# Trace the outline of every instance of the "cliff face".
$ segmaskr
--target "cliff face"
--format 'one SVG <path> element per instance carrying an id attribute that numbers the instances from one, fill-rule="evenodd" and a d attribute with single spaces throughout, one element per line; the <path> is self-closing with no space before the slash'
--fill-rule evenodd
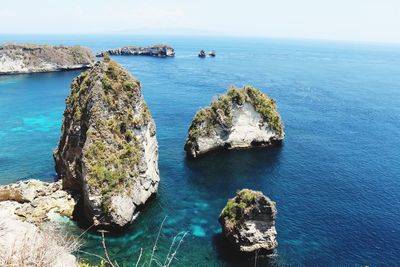
<path id="1" fill-rule="evenodd" d="M 274 100 L 270 98 L 255 88 L 247 86 L 241 89 L 231 88 L 225 95 L 221 96 L 207 107 L 202 109 L 196 113 L 188 132 L 188 136 L 185 147 L 188 156 L 195 157 L 215 149 L 222 148 L 234 149 L 235 148 L 246 148 L 256 146 L 267 146 L 273 143 L 282 141 L 284 137 L 283 125 Z"/>
<path id="2" fill-rule="evenodd" d="M 260 192 L 254 191 L 248 189 L 244 189 L 239 191 L 236 196 L 228 201 L 226 206 L 221 213 L 219 219 L 224 235 L 236 250 L 243 252 L 252 252 L 260 250 L 262 251 L 269 252 L 277 247 L 278 245 L 276 238 L 277 233 L 275 226 L 275 221 L 277 212 L 275 203 L 265 196 Z"/>
<path id="3" fill-rule="evenodd" d="M 76 69 L 87 68 L 93 65 L 95 61 L 95 58 L 89 48 L 77 46 L 68 47 L 62 46 L 35 45 L 27 44 L 10 44 L 8 45 L 0 46 L 0 74 L 18 74 L 23 73 L 46 72 L 58 71 Z"/>
<path id="4" fill-rule="evenodd" d="M 127 71 L 107 56 L 102 62 L 97 62 L 93 68 L 83 73 L 72 82 L 71 93 L 67 100 L 63 123 L 62 132 L 58 147 L 54 155 L 57 173 L 62 180 L 64 187 L 81 192 L 86 216 L 98 224 L 122 227 L 133 221 L 138 213 L 137 208 L 145 203 L 149 197 L 157 191 L 159 181 L 158 160 L 158 148 L 155 125 L 148 108 L 142 96 L 140 82 L 132 77 Z"/>
<path id="5" fill-rule="evenodd" d="M 96 54 L 97 57 L 102 57 L 106 55 L 122 55 L 145 56 L 166 57 L 172 57 L 176 54 L 173 48 L 167 45 L 153 45 L 155 46 L 145 47 L 131 46 L 114 49 L 113 49 L 102 51 Z"/>

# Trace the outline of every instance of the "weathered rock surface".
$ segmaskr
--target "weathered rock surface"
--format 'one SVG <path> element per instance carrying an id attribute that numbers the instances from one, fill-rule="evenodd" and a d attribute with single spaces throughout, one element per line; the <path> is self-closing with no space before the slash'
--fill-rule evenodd
<path id="1" fill-rule="evenodd" d="M 36 180 L 28 180 L 8 185 L 0 186 L 0 210 L 7 213 L 10 216 L 14 216 L 19 219 L 25 221 L 38 224 L 49 220 L 52 213 L 57 213 L 72 219 L 73 212 L 77 201 L 76 196 L 71 195 L 71 193 L 62 189 L 61 186 L 61 181 L 53 183 L 48 183 Z"/>
<path id="2" fill-rule="evenodd" d="M 190 157 L 196 157 L 209 151 L 221 148 L 226 148 L 230 149 L 239 148 L 247 148 L 257 146 L 268 146 L 274 143 L 281 142 L 284 138 L 284 132 L 282 120 L 277 110 L 275 101 L 260 91 L 250 86 L 247 86 L 241 89 L 232 88 L 224 95 L 221 96 L 207 107 L 202 109 L 196 113 L 188 132 L 188 137 L 185 146 L 185 150 Z"/>
<path id="3" fill-rule="evenodd" d="M 270 252 L 278 246 L 276 238 L 277 234 L 275 226 L 275 220 L 277 212 L 275 203 L 261 193 L 261 192 L 244 189 L 239 191 L 236 196 L 228 201 L 226 206 L 220 214 L 219 221 L 222 227 L 223 234 L 238 252 L 252 252 L 260 250 L 262 252 Z"/>
<path id="4" fill-rule="evenodd" d="M 83 73 L 74 80 L 71 87 L 71 94 L 67 99 L 60 141 L 54 155 L 57 173 L 62 180 L 65 188 L 75 190 L 81 193 L 84 207 L 84 212 L 88 219 L 102 226 L 122 227 L 132 222 L 138 214 L 138 208 L 142 205 L 157 191 L 159 181 L 158 158 L 158 147 L 156 136 L 155 124 L 142 95 L 140 82 L 132 77 L 124 68 L 106 56 L 103 61 L 97 62 L 93 68 Z"/>
<path id="5" fill-rule="evenodd" d="M 205 58 L 206 56 L 206 52 L 203 50 L 201 50 L 198 55 L 200 58 Z"/>
<path id="6" fill-rule="evenodd" d="M 167 45 L 155 45 L 148 47 L 130 46 L 114 49 L 107 50 L 99 52 L 95 55 L 98 57 L 102 57 L 106 55 L 124 55 L 131 56 L 129 55 L 138 56 L 145 56 L 166 57 L 171 57 L 175 56 L 175 52 L 173 48 Z"/>
<path id="7" fill-rule="evenodd" d="M 5 213 L 3 209 L 0 209 L 0 266 L 20 266 L 63 267 L 74 267 L 78 265 L 75 257 L 63 243 L 63 241 L 60 237 L 52 236 L 45 230 L 41 230 L 36 226 L 34 224 L 22 221 Z"/>
<path id="8" fill-rule="evenodd" d="M 78 46 L 70 46 L 72 47 L 60 46 L 37 45 L 29 44 L 8 44 L 6 45 L 0 46 L 0 74 L 19 74 L 24 73 L 47 72 L 79 69 L 91 67 L 95 63 L 95 58 L 90 49 Z"/>

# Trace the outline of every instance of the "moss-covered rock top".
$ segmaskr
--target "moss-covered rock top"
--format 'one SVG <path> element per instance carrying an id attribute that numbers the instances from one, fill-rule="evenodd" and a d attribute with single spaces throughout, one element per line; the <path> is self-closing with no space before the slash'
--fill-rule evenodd
<path id="1" fill-rule="evenodd" d="M 243 219 L 248 210 L 254 208 L 261 199 L 265 199 L 272 203 L 275 210 L 275 203 L 265 196 L 264 196 L 262 192 L 258 191 L 254 191 L 249 189 L 243 189 L 238 192 L 236 196 L 228 201 L 222 212 L 220 216 L 226 220 L 227 220 L 234 224 Z"/>
<path id="2" fill-rule="evenodd" d="M 255 107 L 256 111 L 260 113 L 263 118 L 278 135 L 283 135 L 283 124 L 279 114 L 277 111 L 277 106 L 275 100 L 271 98 L 257 89 L 251 86 L 246 86 L 240 89 L 235 87 L 230 88 L 226 94 L 220 96 L 207 107 L 198 111 L 194 117 L 191 125 L 189 129 L 189 139 L 193 139 L 202 136 L 206 136 L 210 134 L 214 124 L 221 124 L 226 127 L 232 127 L 232 116 L 231 112 L 234 105 L 242 105 L 246 102 L 251 104 Z M 208 124 L 203 131 L 197 131 L 198 127 L 197 126 L 203 124 Z"/>

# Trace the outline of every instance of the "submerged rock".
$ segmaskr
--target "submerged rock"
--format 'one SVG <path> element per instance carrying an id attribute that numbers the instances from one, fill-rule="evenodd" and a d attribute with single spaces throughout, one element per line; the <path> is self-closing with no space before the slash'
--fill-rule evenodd
<path id="1" fill-rule="evenodd" d="M 275 226 L 275 221 L 277 212 L 275 202 L 272 201 L 260 192 L 247 189 L 240 190 L 236 196 L 228 201 L 226 206 L 220 214 L 219 221 L 222 227 L 223 234 L 238 252 L 252 252 L 256 251 L 265 252 L 270 252 L 278 246 L 276 238 L 277 233 Z"/>
<path id="2" fill-rule="evenodd" d="M 130 46 L 114 49 L 107 50 L 99 52 L 95 55 L 98 57 L 103 57 L 106 55 L 128 55 L 128 56 L 132 55 L 145 56 L 166 57 L 172 57 L 176 54 L 173 48 L 167 45 L 161 45 L 163 44 L 159 45 L 155 45 L 148 47 Z"/>
<path id="3" fill-rule="evenodd" d="M 207 107 L 202 109 L 196 113 L 188 132 L 187 140 L 185 146 L 185 150 L 190 157 L 196 157 L 209 151 L 221 148 L 226 148 L 230 149 L 239 148 L 247 148 L 255 146 L 268 146 L 276 142 L 281 142 L 284 137 L 284 132 L 282 120 L 277 110 L 275 101 L 269 97 L 253 87 L 247 86 L 241 89 L 232 88 L 224 95 L 221 96 Z"/>
<path id="4" fill-rule="evenodd" d="M 9 214 L 9 216 L 14 216 L 24 221 L 38 224 L 50 220 L 51 213 L 57 213 L 72 219 L 75 206 L 77 202 L 77 196 L 73 196 L 71 192 L 61 189 L 61 181 L 53 183 L 49 183 L 36 180 L 28 180 L 8 185 L 0 186 L 0 210 Z"/>
<path id="5" fill-rule="evenodd" d="M 130 73 L 107 56 L 101 61 L 97 62 L 93 68 L 83 73 L 74 80 L 71 87 L 71 94 L 67 99 L 60 141 L 54 155 L 57 173 L 62 180 L 65 188 L 76 190 L 82 194 L 84 213 L 88 219 L 99 225 L 115 227 L 122 227 L 132 222 L 138 214 L 138 208 L 142 205 L 157 191 L 159 182 L 158 153 L 155 124 L 142 95 L 140 82 L 132 77 Z"/>
<path id="6" fill-rule="evenodd" d="M 203 50 L 200 51 L 198 56 L 201 58 L 205 58 L 206 56 L 206 52 Z"/>
<path id="7" fill-rule="evenodd" d="M 17 74 L 24 73 L 47 72 L 69 70 L 87 68 L 91 67 L 95 63 L 95 58 L 90 49 L 79 46 L 70 46 L 72 47 L 62 46 L 36 45 L 29 44 L 9 44 L 0 46 L 0 74 Z"/>

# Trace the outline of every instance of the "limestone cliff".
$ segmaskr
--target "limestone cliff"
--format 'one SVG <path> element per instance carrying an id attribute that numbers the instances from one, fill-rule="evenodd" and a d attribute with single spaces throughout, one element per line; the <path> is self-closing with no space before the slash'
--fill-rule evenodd
<path id="1" fill-rule="evenodd" d="M 275 142 L 283 141 L 284 135 L 283 123 L 277 110 L 275 101 L 260 91 L 250 86 L 247 86 L 241 89 L 232 88 L 224 95 L 221 96 L 207 107 L 200 110 L 196 114 L 189 129 L 185 149 L 189 157 L 194 157 L 219 148 L 226 148 L 230 149 L 239 148 L 246 148 L 256 146 L 268 146 Z"/>
<path id="2" fill-rule="evenodd" d="M 277 247 L 278 245 L 276 238 L 277 233 L 275 226 L 275 221 L 277 212 L 275 203 L 261 193 L 261 192 L 244 189 L 239 191 L 236 196 L 228 201 L 226 206 L 220 214 L 219 221 L 222 227 L 223 234 L 233 246 L 236 249 L 240 252 L 255 252 L 253 251 L 269 252 Z"/>
<path id="3" fill-rule="evenodd" d="M 60 141 L 54 155 L 57 173 L 62 180 L 65 188 L 76 190 L 82 194 L 84 209 L 87 218 L 98 224 L 116 227 L 123 227 L 134 220 L 138 212 L 138 207 L 144 204 L 152 194 L 156 193 L 159 181 L 158 160 L 158 148 L 155 125 L 142 95 L 140 82 L 132 77 L 124 68 L 106 56 L 103 61 L 96 62 L 93 68 L 83 73 L 74 80 L 71 86 L 71 94 L 67 99 Z"/>
<path id="4" fill-rule="evenodd" d="M 154 46 L 146 47 L 134 46 L 130 46 L 114 49 L 107 50 L 99 52 L 95 55 L 98 57 L 102 57 L 106 55 L 126 55 L 131 56 L 129 55 L 138 56 L 145 56 L 166 57 L 172 57 L 176 54 L 173 48 L 167 45 L 152 45 Z"/>
<path id="5" fill-rule="evenodd" d="M 95 61 L 95 58 L 90 49 L 84 47 L 76 46 L 67 47 L 63 46 L 35 45 L 31 44 L 9 44 L 0 46 L 0 74 L 17 74 L 24 73 L 47 72 L 67 70 L 87 68 L 93 65 Z"/>

